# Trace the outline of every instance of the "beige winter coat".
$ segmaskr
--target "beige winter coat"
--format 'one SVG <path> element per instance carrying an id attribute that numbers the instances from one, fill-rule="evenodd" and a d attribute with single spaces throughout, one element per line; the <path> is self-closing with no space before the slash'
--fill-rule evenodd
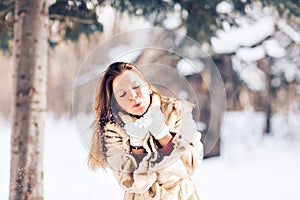
<path id="1" fill-rule="evenodd" d="M 173 140 L 174 148 L 169 156 L 164 156 L 159 150 L 153 137 L 149 134 L 144 140 L 143 146 L 147 153 L 143 160 L 138 164 L 130 151 L 129 137 L 125 131 L 118 125 L 111 123 L 107 124 L 105 128 L 105 144 L 107 160 L 109 167 L 111 167 L 116 178 L 121 187 L 125 189 L 124 200 L 196 200 L 200 199 L 197 189 L 191 178 L 202 159 L 203 153 L 202 143 L 200 141 L 201 133 L 197 131 L 195 122 L 192 118 L 192 106 L 187 102 L 176 99 L 169 99 L 161 101 L 161 107 L 166 119 L 166 124 L 170 127 L 170 132 L 176 134 Z"/>

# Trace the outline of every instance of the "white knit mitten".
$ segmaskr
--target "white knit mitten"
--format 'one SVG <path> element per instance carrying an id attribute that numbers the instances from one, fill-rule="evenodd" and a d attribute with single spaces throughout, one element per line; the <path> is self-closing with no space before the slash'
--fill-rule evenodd
<path id="1" fill-rule="evenodd" d="M 146 137 L 148 132 L 147 128 L 140 125 L 138 119 L 134 122 L 127 123 L 124 127 L 127 133 L 130 137 L 130 144 L 133 146 L 143 146 L 143 142 L 145 137 Z"/>
<path id="2" fill-rule="evenodd" d="M 169 132 L 169 128 L 165 123 L 165 117 L 160 108 L 160 106 L 156 105 L 155 105 L 145 114 L 143 118 L 145 118 L 147 122 L 148 120 L 149 126 L 148 124 L 148 129 L 155 139 L 159 140 L 160 139 L 167 135 Z"/>

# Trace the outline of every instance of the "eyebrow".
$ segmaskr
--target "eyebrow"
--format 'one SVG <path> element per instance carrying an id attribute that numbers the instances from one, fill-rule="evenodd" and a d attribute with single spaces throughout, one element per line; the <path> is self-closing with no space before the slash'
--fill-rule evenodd
<path id="1" fill-rule="evenodd" d="M 119 88 L 116 92 L 116 93 L 121 91 L 125 89 L 122 88 L 120 90 Z"/>

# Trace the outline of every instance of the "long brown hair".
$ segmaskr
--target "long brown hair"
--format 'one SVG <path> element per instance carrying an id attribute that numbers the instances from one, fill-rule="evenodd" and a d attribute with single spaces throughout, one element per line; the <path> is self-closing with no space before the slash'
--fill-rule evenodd
<path id="1" fill-rule="evenodd" d="M 129 70 L 134 72 L 144 80 L 147 82 L 152 92 L 162 97 L 159 91 L 152 85 L 149 82 L 139 69 L 137 69 L 134 65 L 130 63 L 120 62 L 116 62 L 110 65 L 109 65 L 105 72 L 103 77 L 99 83 L 95 99 L 94 104 L 95 119 L 92 125 L 93 129 L 92 147 L 91 148 L 88 160 L 88 164 L 91 169 L 101 168 L 105 168 L 107 164 L 106 151 L 105 147 L 104 132 L 104 128 L 107 123 L 112 122 L 122 126 L 124 125 L 118 113 L 121 109 L 118 105 L 114 97 L 113 92 L 112 84 L 114 79 L 125 71 Z"/>

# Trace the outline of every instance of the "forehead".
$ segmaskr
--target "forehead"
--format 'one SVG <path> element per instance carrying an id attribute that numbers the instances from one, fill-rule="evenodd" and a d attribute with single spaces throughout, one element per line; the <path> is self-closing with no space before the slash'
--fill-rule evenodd
<path id="1" fill-rule="evenodd" d="M 137 73 L 127 70 L 129 71 L 125 71 L 116 77 L 113 81 L 113 88 L 114 90 L 121 89 L 132 83 L 137 82 L 145 82 Z"/>

